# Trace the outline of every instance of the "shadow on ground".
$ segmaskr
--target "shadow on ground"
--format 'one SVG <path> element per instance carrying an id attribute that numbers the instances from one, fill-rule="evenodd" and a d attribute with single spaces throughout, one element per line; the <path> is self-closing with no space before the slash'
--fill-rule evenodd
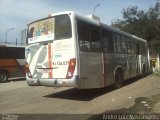
<path id="1" fill-rule="evenodd" d="M 4 82 L 0 82 L 0 84 L 3 84 L 11 82 L 24 81 L 26 80 L 25 76 L 24 78 L 10 78 L 6 81 Z"/>
<path id="2" fill-rule="evenodd" d="M 85 101 L 89 101 L 95 99 L 95 98 L 108 93 L 114 91 L 112 90 L 116 90 L 112 87 L 114 86 L 110 86 L 105 88 L 91 89 L 78 89 L 74 88 L 66 90 L 51 94 L 44 96 L 45 97 L 52 98 L 67 99 L 72 100 Z M 122 87 L 124 87 L 133 83 L 134 82 L 135 82 L 141 79 L 140 77 L 136 78 L 133 78 L 124 82 L 124 86 Z"/>
<path id="3" fill-rule="evenodd" d="M 107 93 L 113 91 L 113 88 L 111 87 L 107 87 L 109 88 L 95 89 L 85 89 L 87 90 L 78 89 L 74 88 L 59 92 L 55 93 L 45 96 L 43 97 L 53 98 L 68 99 L 72 100 L 85 101 L 89 101 L 97 97 Z"/>
<path id="4" fill-rule="evenodd" d="M 159 118 L 160 116 L 160 115 L 158 116 L 157 112 L 155 111 L 153 110 L 153 106 L 158 102 L 160 101 L 160 94 L 155 94 L 157 95 L 153 95 L 149 97 L 140 97 L 135 99 L 135 104 L 132 106 L 128 108 L 124 108 L 116 110 L 105 111 L 104 113 L 97 115 L 95 115 L 89 118 L 88 120 L 102 120 L 107 119 L 109 120 L 109 117 L 113 117 L 115 114 L 116 119 L 114 119 L 112 120 L 117 120 L 117 119 L 120 120 L 124 118 L 119 119 L 121 118 L 117 118 L 118 116 L 116 115 L 133 115 L 142 114 L 140 115 L 145 114 L 152 114 L 153 116 L 153 112 L 155 116 Z M 156 114 L 154 113 L 155 112 L 156 112 Z"/>
<path id="5" fill-rule="evenodd" d="M 11 78 L 7 81 L 10 82 L 12 81 L 13 82 L 19 81 L 23 81 L 26 80 L 25 76 L 24 78 Z"/>

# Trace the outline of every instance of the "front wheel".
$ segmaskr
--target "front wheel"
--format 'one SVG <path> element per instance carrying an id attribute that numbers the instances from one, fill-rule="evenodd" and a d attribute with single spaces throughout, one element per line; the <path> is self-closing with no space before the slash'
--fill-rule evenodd
<path id="1" fill-rule="evenodd" d="M 118 70 L 115 75 L 115 81 L 114 88 L 117 89 L 122 87 L 123 83 L 123 74 L 121 70 Z"/>
<path id="2" fill-rule="evenodd" d="M 0 72 L 0 82 L 7 82 L 8 80 L 8 76 L 6 72 Z"/>

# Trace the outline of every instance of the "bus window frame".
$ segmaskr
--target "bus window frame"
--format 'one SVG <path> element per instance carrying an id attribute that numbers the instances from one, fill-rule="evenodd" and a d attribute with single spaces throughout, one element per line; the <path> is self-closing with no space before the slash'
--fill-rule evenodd
<path id="1" fill-rule="evenodd" d="M 121 53 L 124 54 L 128 54 L 127 49 L 127 42 L 126 38 L 128 38 L 124 35 L 121 35 L 121 51 L 122 49 Z M 124 53 L 123 47 L 123 43 L 125 43 L 125 51 Z"/>
<path id="2" fill-rule="evenodd" d="M 77 29 L 77 37 L 79 49 L 81 52 L 89 52 L 100 53 L 102 52 L 102 48 L 101 35 L 101 27 L 97 25 L 95 25 L 84 20 L 76 18 L 76 21 L 77 25 L 76 23 Z M 91 28 L 96 28 L 98 32 L 97 37 L 99 37 L 99 39 L 97 40 L 92 39 L 92 36 L 94 39 L 93 35 L 94 29 Z M 84 25 L 83 27 L 87 27 L 87 28 L 86 32 L 89 34 L 87 34 L 85 40 L 83 37 L 83 40 L 81 36 L 85 36 L 81 34 L 85 34 L 87 33 L 81 33 L 81 31 L 83 32 L 85 31 L 82 31 L 82 25 Z M 86 41 L 90 44 L 86 45 L 87 44 L 82 45 L 83 41 L 85 44 Z M 92 46 L 98 46 L 94 49 L 93 49 L 94 47 Z M 81 27 L 81 28 L 79 27 L 80 25 Z M 97 43 L 97 44 L 94 43 L 98 42 Z M 86 39 L 87 38 L 89 39 Z"/>
<path id="3" fill-rule="evenodd" d="M 73 37 L 72 31 L 73 31 L 71 18 L 70 15 L 70 14 L 63 14 L 61 15 L 60 15 L 48 17 L 41 19 L 40 19 L 29 24 L 28 25 L 27 31 L 26 44 L 27 45 L 39 43 L 48 42 L 54 40 L 58 40 L 69 39 Z M 30 26 L 31 26 L 36 23 L 42 21 L 49 19 L 54 18 L 54 19 L 59 16 L 64 16 L 67 15 L 69 17 L 70 25 L 70 36 L 69 37 L 65 37 L 57 38 L 55 36 L 56 36 L 56 32 L 55 28 L 56 24 L 56 20 L 54 20 L 55 22 L 53 28 L 54 26 L 54 35 L 55 35 L 54 38 L 55 39 L 43 41 L 31 43 L 28 42 L 29 37 L 30 38 L 34 38 L 32 37 L 34 36 L 30 37 L 30 31 L 33 27 L 30 28 Z M 36 36 L 34 37 L 39 37 L 37 36 Z"/>
<path id="4" fill-rule="evenodd" d="M 113 32 L 110 30 L 103 27 L 101 27 L 101 35 L 102 47 L 103 53 L 114 53 L 114 49 L 113 38 Z M 107 43 L 106 41 L 107 45 L 106 43 L 107 47 L 104 47 L 104 43 L 105 43 L 103 38 L 106 38 Z M 103 37 L 103 31 L 105 35 Z M 113 46 L 110 46 L 111 45 Z"/>

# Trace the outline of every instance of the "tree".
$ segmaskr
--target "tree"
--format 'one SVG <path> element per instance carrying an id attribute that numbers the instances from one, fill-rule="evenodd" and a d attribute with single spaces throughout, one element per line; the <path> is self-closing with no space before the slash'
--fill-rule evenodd
<path id="1" fill-rule="evenodd" d="M 113 23 L 112 24 L 113 27 L 116 27 L 122 30 L 130 33 L 147 40 L 149 44 L 149 46 L 153 51 L 160 52 L 159 50 L 160 48 L 160 1 L 157 1 L 154 6 L 151 6 L 147 11 L 143 10 L 139 10 L 137 6 L 132 6 L 122 10 L 123 20 L 118 19 Z"/>

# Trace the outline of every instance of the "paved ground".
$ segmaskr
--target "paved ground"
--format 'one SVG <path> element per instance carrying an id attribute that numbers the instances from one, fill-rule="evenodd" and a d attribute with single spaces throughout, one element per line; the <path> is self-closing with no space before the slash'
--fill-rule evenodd
<path id="1" fill-rule="evenodd" d="M 55 114 L 54 118 L 60 119 L 66 119 L 67 116 L 70 120 L 71 115 L 63 115 L 66 114 L 80 114 L 78 115 L 74 115 L 75 117 L 80 119 L 84 113 L 84 118 L 92 119 L 96 119 L 103 116 L 95 115 L 92 114 L 100 114 L 123 113 L 138 113 L 142 114 L 147 113 L 160 113 L 160 78 L 156 75 L 150 75 L 146 77 L 139 79 L 133 79 L 129 81 L 126 81 L 124 87 L 119 89 L 115 90 L 111 87 L 103 89 L 80 90 L 73 88 L 61 87 L 63 88 L 41 87 L 32 87 L 28 86 L 24 80 L 14 80 L 7 83 L 0 83 L 0 111 L 2 119 L 7 114 L 26 114 L 20 117 L 19 118 L 31 117 L 27 114 L 31 114 L 35 118 L 38 116 L 33 114 Z M 40 115 L 39 119 L 42 118 L 48 118 L 52 115 Z"/>

